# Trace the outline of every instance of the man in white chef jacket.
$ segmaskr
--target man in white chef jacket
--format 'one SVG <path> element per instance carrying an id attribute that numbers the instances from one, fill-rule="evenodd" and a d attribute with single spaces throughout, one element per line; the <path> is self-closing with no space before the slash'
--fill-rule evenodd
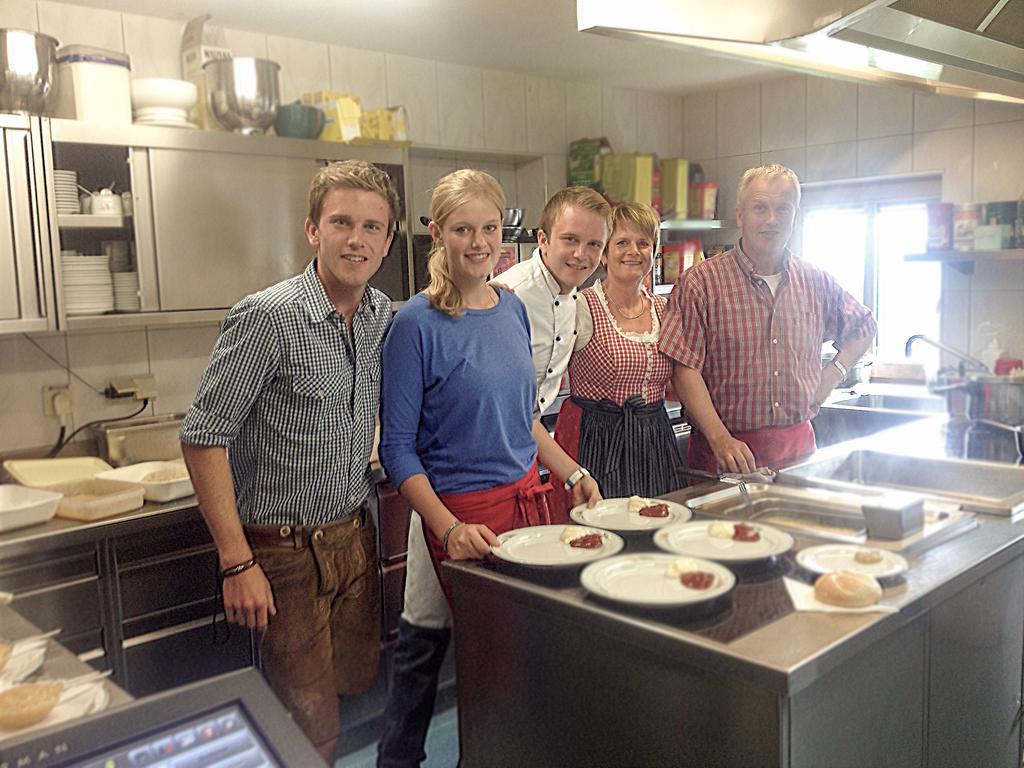
<path id="1" fill-rule="evenodd" d="M 540 415 L 554 403 L 574 346 L 577 290 L 594 273 L 610 233 L 611 207 L 595 190 L 582 187 L 568 187 L 557 192 L 544 207 L 538 232 L 538 247 L 531 258 L 508 269 L 496 282 L 513 291 L 526 307 L 530 323 L 532 353 L 537 379 L 537 399 L 534 410 L 533 432 L 541 462 L 554 451 L 564 454 L 540 422 Z M 393 655 L 384 733 L 378 747 L 378 768 L 405 768 L 419 765 L 425 757 L 423 747 L 434 706 L 440 669 L 450 641 L 451 615 L 428 554 L 419 514 L 412 513 L 409 532 L 405 596 L 398 641 Z M 567 479 L 566 488 L 572 490 L 574 503 L 595 502 L 601 498 L 596 483 L 582 466 Z"/>

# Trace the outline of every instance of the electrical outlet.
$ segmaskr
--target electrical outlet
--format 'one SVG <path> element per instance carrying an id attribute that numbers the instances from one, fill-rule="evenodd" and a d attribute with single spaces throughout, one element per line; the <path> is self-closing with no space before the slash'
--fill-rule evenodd
<path id="1" fill-rule="evenodd" d="M 154 376 L 149 373 L 112 377 L 104 393 L 108 399 L 133 398 L 137 400 L 152 399 L 157 398 L 157 390 Z"/>
<path id="2" fill-rule="evenodd" d="M 60 419 L 70 414 L 73 404 L 70 387 L 66 385 L 59 386 L 47 386 L 43 387 L 43 410 L 46 417 Z"/>

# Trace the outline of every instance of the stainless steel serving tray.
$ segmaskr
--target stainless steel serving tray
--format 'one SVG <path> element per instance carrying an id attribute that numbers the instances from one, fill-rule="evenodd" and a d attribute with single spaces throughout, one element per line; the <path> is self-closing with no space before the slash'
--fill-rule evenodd
<path id="1" fill-rule="evenodd" d="M 791 486 L 767 483 L 747 483 L 745 487 L 746 499 L 742 487 L 733 486 L 690 499 L 685 504 L 695 512 L 711 516 L 755 521 L 787 530 L 810 538 L 856 544 L 868 543 L 875 547 L 911 554 L 934 546 L 975 527 L 977 523 L 973 513 L 958 510 L 954 504 L 925 499 L 923 528 L 900 539 L 882 539 L 869 536 L 867 522 L 862 510 L 865 505 L 875 505 L 882 500 L 893 501 L 911 497 L 911 495 L 890 489 L 853 486 L 852 491 L 826 488 Z"/>
<path id="2" fill-rule="evenodd" d="M 843 455 L 818 461 L 812 460 L 778 472 L 777 482 L 797 486 L 810 485 L 842 492 L 862 492 L 866 486 L 889 488 L 918 493 L 926 497 L 953 502 L 966 511 L 1014 518 L 1024 512 L 1024 468 L 986 461 L 913 457 L 868 450 L 855 450 Z"/>

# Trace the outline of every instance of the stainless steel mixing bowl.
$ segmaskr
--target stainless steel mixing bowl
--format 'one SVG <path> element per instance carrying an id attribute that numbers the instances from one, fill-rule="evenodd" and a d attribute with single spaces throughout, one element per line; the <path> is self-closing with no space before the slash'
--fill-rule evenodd
<path id="1" fill-rule="evenodd" d="M 0 29 L 0 111 L 45 114 L 51 105 L 57 88 L 56 67 L 56 49 L 59 41 L 50 36 L 26 30 L 14 29 Z"/>
<path id="2" fill-rule="evenodd" d="M 280 101 L 278 75 L 280 67 L 276 62 L 257 58 L 228 58 L 209 61 L 203 67 L 206 77 L 208 98 L 211 111 L 219 122 L 230 130 L 245 134 L 261 133 L 274 123 Z"/>

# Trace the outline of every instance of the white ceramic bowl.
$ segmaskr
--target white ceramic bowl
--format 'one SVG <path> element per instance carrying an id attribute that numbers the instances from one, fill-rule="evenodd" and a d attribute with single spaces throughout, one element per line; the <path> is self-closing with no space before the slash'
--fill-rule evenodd
<path id="1" fill-rule="evenodd" d="M 131 81 L 131 93 L 132 105 L 134 110 L 153 108 L 167 108 L 183 110 L 190 110 L 195 104 L 198 97 L 197 86 L 193 83 L 188 81 L 165 78 L 142 78 Z"/>

